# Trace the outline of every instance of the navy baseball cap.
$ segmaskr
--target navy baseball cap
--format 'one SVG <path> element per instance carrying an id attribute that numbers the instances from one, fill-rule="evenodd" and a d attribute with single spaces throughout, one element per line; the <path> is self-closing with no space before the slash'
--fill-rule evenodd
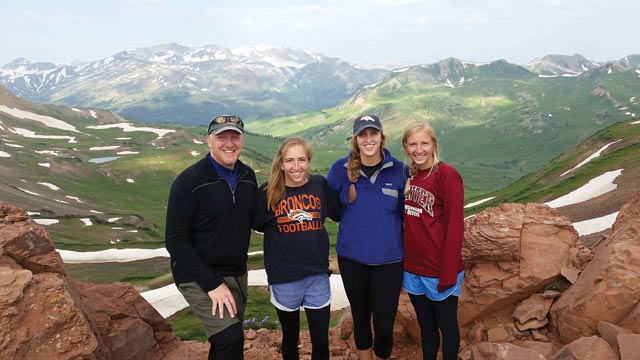
<path id="1" fill-rule="evenodd" d="M 379 118 L 374 115 L 362 115 L 355 120 L 353 126 L 353 135 L 357 136 L 364 130 L 367 128 L 373 128 L 381 132 L 382 132 L 382 125 Z"/>

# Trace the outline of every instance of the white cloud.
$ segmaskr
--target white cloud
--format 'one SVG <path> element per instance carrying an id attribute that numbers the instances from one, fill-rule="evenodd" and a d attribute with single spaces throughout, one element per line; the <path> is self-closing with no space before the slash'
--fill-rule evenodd
<path id="1" fill-rule="evenodd" d="M 278 0 L 273 2 L 220 0 L 213 2 L 195 1 L 177 2 L 162 0 L 119 0 L 112 2 L 96 2 L 90 9 L 78 0 L 43 3 L 26 10 L 23 2 L 5 2 L 0 13 L 0 21 L 9 31 L 0 53 L 0 65 L 24 56 L 33 61 L 69 62 L 74 60 L 91 61 L 107 57 L 127 48 L 149 46 L 172 42 L 187 46 L 218 45 L 228 48 L 267 43 L 314 51 L 353 62 L 370 63 L 373 57 L 384 63 L 391 59 L 409 64 L 427 63 L 453 56 L 470 60 L 486 61 L 503 58 L 520 64 L 550 53 L 580 53 L 593 60 L 615 60 L 632 53 L 640 27 L 636 19 L 640 6 L 637 1 L 621 0 L 612 5 L 606 2 L 567 0 L 514 1 L 504 0 L 346 0 L 300 1 Z"/>
<path id="2" fill-rule="evenodd" d="M 467 16 L 462 17 L 462 21 L 467 25 L 471 26 L 475 26 L 488 24 L 491 22 L 485 14 L 472 14 Z"/>
<path id="3" fill-rule="evenodd" d="M 39 12 L 30 9 L 26 9 L 21 12 L 20 21 L 35 22 L 46 20 L 46 18 L 38 13 Z"/>
<path id="4" fill-rule="evenodd" d="M 373 3 L 379 5 L 387 5 L 396 6 L 400 5 L 413 4 L 420 3 L 423 1 L 419 0 L 374 0 Z"/>

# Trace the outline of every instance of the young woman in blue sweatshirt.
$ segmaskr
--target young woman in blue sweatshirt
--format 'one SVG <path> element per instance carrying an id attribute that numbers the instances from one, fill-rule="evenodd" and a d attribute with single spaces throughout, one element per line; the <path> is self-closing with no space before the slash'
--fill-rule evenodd
<path id="1" fill-rule="evenodd" d="M 264 258 L 272 304 L 276 307 L 283 333 L 281 349 L 284 360 L 297 360 L 299 356 L 298 351 L 299 327 L 299 308 L 304 307 L 308 322 L 312 345 L 312 360 L 329 360 L 328 333 L 331 298 L 328 267 L 329 247 L 329 239 L 324 223 L 326 216 L 339 221 L 339 209 L 336 197 L 323 176 L 309 174 L 312 150 L 306 140 L 299 138 L 288 138 L 281 145 L 274 158 L 268 183 L 262 186 L 257 207 L 259 223 L 258 227 L 264 231 Z"/>
<path id="2" fill-rule="evenodd" d="M 392 157 L 389 151 L 384 148 L 385 138 L 379 118 L 372 115 L 363 115 L 354 121 L 350 153 L 333 164 L 327 176 L 328 182 L 338 196 L 342 207 L 342 216 L 337 237 L 336 249 L 341 276 L 350 305 L 354 326 L 354 336 L 360 359 L 372 359 L 374 352 L 379 358 L 386 359 L 391 355 L 393 341 L 393 325 L 397 309 L 403 274 L 403 247 L 402 238 L 403 192 L 408 172 L 402 162 Z M 371 328 L 372 316 L 375 336 L 373 340 Z"/>

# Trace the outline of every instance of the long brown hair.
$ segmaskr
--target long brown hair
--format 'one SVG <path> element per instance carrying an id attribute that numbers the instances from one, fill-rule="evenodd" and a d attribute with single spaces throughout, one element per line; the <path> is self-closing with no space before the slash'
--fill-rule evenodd
<path id="1" fill-rule="evenodd" d="M 409 178 L 405 187 L 405 194 L 408 192 L 410 180 L 416 175 L 419 170 L 418 166 L 415 162 L 409 155 L 407 151 L 407 142 L 409 137 L 419 132 L 424 132 L 431 140 L 433 144 L 432 161 L 432 165 L 428 175 L 436 171 L 440 161 L 439 156 L 439 148 L 437 138 L 434 130 L 430 124 L 426 122 L 418 122 L 407 125 L 403 133 L 402 140 L 402 144 L 405 155 L 409 161 Z"/>
<path id="2" fill-rule="evenodd" d="M 357 141 L 357 135 L 354 134 L 351 139 L 351 152 L 348 158 L 347 167 L 347 174 L 348 178 L 351 183 L 349 187 L 348 195 L 348 199 L 349 203 L 352 203 L 356 200 L 357 196 L 355 184 L 358 180 L 360 176 L 361 160 L 361 156 Z M 383 151 L 386 140 L 386 136 L 381 131 L 381 135 L 380 152 L 383 159 L 384 157 L 384 153 Z"/>
<path id="3" fill-rule="evenodd" d="M 299 137 L 291 137 L 284 140 L 281 144 L 273 159 L 267 187 L 267 207 L 275 211 L 279 201 L 282 199 L 285 191 L 285 175 L 281 167 L 286 152 L 290 147 L 298 145 L 302 146 L 305 154 L 310 163 L 312 156 L 312 151 L 311 147 L 307 141 Z"/>

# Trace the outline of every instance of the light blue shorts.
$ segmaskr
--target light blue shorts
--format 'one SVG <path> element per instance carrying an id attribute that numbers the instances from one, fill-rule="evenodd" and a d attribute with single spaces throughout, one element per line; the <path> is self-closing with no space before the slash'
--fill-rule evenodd
<path id="1" fill-rule="evenodd" d="M 329 276 L 327 273 L 311 275 L 302 279 L 286 283 L 269 285 L 270 297 L 270 301 L 277 309 L 290 312 L 296 311 L 302 306 L 311 309 L 320 309 L 330 304 L 331 300 L 331 294 Z"/>
<path id="2" fill-rule="evenodd" d="M 403 278 L 403 286 L 408 293 L 415 295 L 424 295 L 432 301 L 441 301 L 452 295 L 455 296 L 460 296 L 461 286 L 464 276 L 464 271 L 461 271 L 458 275 L 456 284 L 443 292 L 438 292 L 437 288 L 439 280 L 437 277 L 428 277 L 419 275 L 405 271 Z"/>

